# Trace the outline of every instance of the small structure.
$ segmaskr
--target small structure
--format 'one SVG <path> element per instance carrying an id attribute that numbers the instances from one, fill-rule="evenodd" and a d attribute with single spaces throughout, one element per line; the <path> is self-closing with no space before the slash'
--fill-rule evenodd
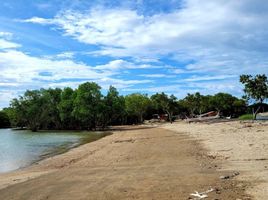
<path id="1" fill-rule="evenodd" d="M 154 121 L 158 121 L 156 120 L 161 121 L 167 121 L 168 119 L 168 114 L 153 114 L 152 116 L 152 120 Z"/>
<path id="2" fill-rule="evenodd" d="M 152 119 L 156 119 L 160 120 L 160 118 L 159 114 L 153 114 L 152 117 Z"/>
<path id="3" fill-rule="evenodd" d="M 167 121 L 168 119 L 168 114 L 160 114 L 160 120 Z"/>
<path id="4" fill-rule="evenodd" d="M 265 113 L 258 113 L 256 117 L 256 120 L 268 120 L 268 112 L 263 112 Z"/>

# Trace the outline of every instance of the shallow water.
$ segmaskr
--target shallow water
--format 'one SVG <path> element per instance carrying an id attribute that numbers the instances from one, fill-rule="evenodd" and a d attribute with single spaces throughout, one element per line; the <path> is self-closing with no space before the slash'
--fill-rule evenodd
<path id="1" fill-rule="evenodd" d="M 101 133 L 84 132 L 58 131 L 51 131 L 33 132 L 25 130 L 0 129 L 0 173 L 6 172 L 18 169 L 29 165 L 43 158 L 53 155 L 57 154 L 62 153 L 71 148 L 80 144 L 96 140 L 104 135 Z"/>

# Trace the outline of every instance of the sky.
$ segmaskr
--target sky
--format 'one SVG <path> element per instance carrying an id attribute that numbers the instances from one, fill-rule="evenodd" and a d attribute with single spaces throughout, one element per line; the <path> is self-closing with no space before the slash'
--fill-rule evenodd
<path id="1" fill-rule="evenodd" d="M 238 97 L 243 96 L 243 87 L 239 82 L 239 74 L 268 74 L 268 4 L 263 0 L 175 0 L 31 0 L 0 0 L 0 108 L 7 107 L 11 99 L 23 94 L 28 89 L 53 88 L 58 87 L 63 88 L 68 86 L 75 89 L 79 84 L 89 81 L 98 83 L 102 88 L 104 95 L 111 84 L 115 86 L 122 95 L 137 92 L 151 94 L 158 92 L 164 92 L 182 98 L 188 93 L 200 92 L 204 94 L 214 94 L 220 92 L 227 92 Z"/>

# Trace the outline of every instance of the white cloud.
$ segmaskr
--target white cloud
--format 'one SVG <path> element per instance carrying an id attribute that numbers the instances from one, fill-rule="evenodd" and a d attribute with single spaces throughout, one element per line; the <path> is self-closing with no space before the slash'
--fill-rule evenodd
<path id="1" fill-rule="evenodd" d="M 143 77 L 154 78 L 174 78 L 175 76 L 174 75 L 160 74 L 141 74 L 143 75 L 139 75 Z"/>
<path id="2" fill-rule="evenodd" d="M 109 74 L 98 73 L 91 69 L 91 67 L 81 63 L 76 63 L 71 60 L 51 60 L 43 58 L 34 57 L 26 54 L 22 52 L 14 50 L 10 50 L 5 52 L 0 52 L 0 68 L 2 73 L 1 76 L 5 78 L 14 78 L 18 82 L 31 82 L 33 78 L 37 79 L 48 80 L 58 80 L 62 78 L 67 78 L 71 79 L 72 78 L 91 78 L 96 79 Z M 38 74 L 43 72 L 51 72 L 53 76 L 42 76 Z"/>
<path id="3" fill-rule="evenodd" d="M 187 73 L 187 71 L 179 68 L 174 67 L 170 69 L 169 67 L 169 71 L 170 71 L 175 74 L 180 74 Z"/>
<path id="4" fill-rule="evenodd" d="M 38 9 L 47 11 L 49 9 L 53 7 L 53 4 L 47 3 L 36 3 L 35 5 Z"/>
<path id="5" fill-rule="evenodd" d="M 123 80 L 111 78 L 104 78 L 100 79 L 97 79 L 93 81 L 100 85 L 103 89 L 108 90 L 111 85 L 112 85 L 118 89 L 129 88 L 135 85 L 147 83 L 151 83 L 154 81 L 150 80 Z M 47 87 L 51 87 L 54 88 L 56 87 L 63 88 L 67 85 L 73 88 L 76 88 L 82 83 L 87 81 L 65 81 L 67 82 L 53 83 L 48 83 Z M 88 81 L 90 81 L 89 79 Z"/>
<path id="6" fill-rule="evenodd" d="M 68 86 L 75 88 L 80 84 L 87 81 L 93 81 L 99 84 L 105 89 L 108 89 L 111 84 L 119 88 L 127 88 L 138 84 L 151 83 L 153 80 L 135 80 L 134 77 L 127 80 L 122 80 L 117 78 L 113 78 L 114 75 L 120 74 L 122 69 L 129 69 L 135 68 L 135 64 L 122 60 L 115 60 L 110 62 L 105 65 L 95 66 L 90 66 L 80 62 L 76 62 L 68 58 L 64 58 L 58 59 L 58 55 L 55 56 L 56 59 L 52 58 L 37 57 L 29 55 L 17 50 L 7 50 L 0 53 L 0 68 L 1 72 L 0 77 L 0 93 L 6 96 L 0 99 L 0 107 L 7 106 L 10 100 L 23 92 L 27 89 L 35 89 L 53 87 L 60 87 L 62 88 Z M 142 68 L 146 66 L 141 65 L 136 68 Z"/>
<path id="7" fill-rule="evenodd" d="M 141 88 L 127 88 L 123 89 L 123 91 L 130 92 L 135 92 L 150 93 L 150 94 L 164 91 L 165 93 L 169 94 L 173 94 L 177 97 L 180 98 L 184 98 L 187 94 L 188 93 L 192 93 L 199 92 L 204 95 L 210 95 L 215 94 L 219 92 L 225 92 L 230 93 L 237 96 L 242 96 L 242 85 L 236 80 L 228 79 L 230 80 L 217 80 L 213 82 L 189 82 L 182 79 L 183 80 L 179 80 L 173 84 L 165 85 L 157 85 Z"/>
<path id="8" fill-rule="evenodd" d="M 111 56 L 115 59 L 103 65 L 93 66 L 73 61 L 74 53 L 68 52 L 45 58 L 32 56 L 13 49 L 20 46 L 10 41 L 9 35 L 0 32 L 0 47 L 6 49 L 0 55 L 1 80 L 8 80 L 12 77 L 14 81 L 25 87 L 30 85 L 34 82 L 39 87 L 47 81 L 47 86 L 77 86 L 77 81 L 72 81 L 72 79 L 92 80 L 97 82 L 105 88 L 112 84 L 119 88 L 131 91 L 164 92 L 173 93 L 181 97 L 187 93 L 199 91 L 205 94 L 210 94 L 222 91 L 240 95 L 242 90 L 238 80 L 238 75 L 245 73 L 249 74 L 268 73 L 268 40 L 268 6 L 261 0 L 246 0 L 242 1 L 224 0 L 208 0 L 204 1 L 198 0 L 183 0 L 183 6 L 179 9 L 174 9 L 167 13 L 162 12 L 150 15 L 126 8 L 106 8 L 102 7 L 92 8 L 87 11 L 62 11 L 53 18 L 49 19 L 34 17 L 23 21 L 23 22 L 47 25 L 65 36 L 70 37 L 82 43 L 97 46 L 99 50 L 90 51 L 86 54 L 98 56 Z M 152 79 L 168 76 L 161 74 L 164 70 L 178 78 L 170 86 L 163 82 L 153 87 Z M 130 80 L 134 75 L 125 80 L 117 79 L 125 70 L 129 71 L 139 69 L 135 75 L 146 77 L 152 80 Z M 161 71 L 154 70 L 151 74 L 140 73 L 140 69 L 153 69 L 161 65 Z M 131 87 L 137 84 L 144 84 L 142 89 Z M 172 61 L 172 66 L 165 62 L 166 58 Z M 147 63 L 158 63 L 156 67 L 152 65 Z M 69 79 L 68 82 L 61 82 L 62 79 Z M 11 82 L 2 82 L 3 86 Z M 50 72 L 45 76 L 42 72 Z"/>
<path id="9" fill-rule="evenodd" d="M 201 81 L 207 81 L 218 80 L 222 80 L 232 78 L 238 77 L 235 75 L 219 75 L 217 76 L 193 76 L 189 78 L 183 80 L 186 81 L 190 82 Z"/>
<path id="10" fill-rule="evenodd" d="M 184 60 L 193 60 L 196 62 L 189 67 L 189 70 L 206 71 L 213 73 L 225 73 L 225 67 L 235 69 L 235 73 L 242 73 L 250 71 L 253 65 L 259 72 L 266 73 L 268 59 L 266 55 L 268 48 L 267 40 L 268 34 L 268 8 L 261 0 L 253 1 L 247 0 L 243 1 L 221 0 L 217 1 L 211 0 L 204 1 L 196 0 L 185 0 L 181 9 L 174 10 L 168 13 L 160 13 L 152 15 L 143 15 L 134 10 L 119 8 L 93 8 L 85 12 L 68 11 L 60 13 L 51 19 L 44 19 L 35 17 L 24 21 L 42 24 L 53 24 L 64 31 L 64 35 L 70 36 L 83 43 L 94 45 L 100 45 L 101 49 L 93 53 L 99 55 L 108 55 L 118 57 L 122 57 L 126 56 L 140 58 L 153 59 L 172 54 L 172 57 L 180 61 Z"/>
<path id="11" fill-rule="evenodd" d="M 0 37 L 0 49 L 7 49 L 16 48 L 20 47 L 20 45 L 6 40 L 5 39 L 1 39 Z"/>
<path id="12" fill-rule="evenodd" d="M 126 69 L 140 69 L 153 68 L 157 68 L 157 66 L 154 66 L 146 64 L 135 64 L 124 60 L 118 59 L 120 60 L 113 60 L 107 64 L 103 65 L 96 66 L 95 69 L 100 70 L 111 71 L 115 72 L 119 70 Z"/>
<path id="13" fill-rule="evenodd" d="M 107 78 L 109 78 L 113 75 L 122 73 L 118 70 L 126 69 L 149 68 L 149 65 L 136 65 L 132 63 L 122 60 L 113 60 L 108 63 L 104 65 L 93 66 L 89 66 L 83 63 L 79 63 L 75 62 L 70 59 L 65 59 L 57 60 L 45 58 L 31 56 L 19 51 L 13 50 L 8 50 L 10 51 L 0 52 L 0 59 L 1 79 L 11 79 L 16 82 L 30 82 L 35 79 L 46 81 L 59 81 L 62 79 L 77 79 L 100 80 L 112 80 Z M 48 74 L 50 75 L 42 75 L 42 73 Z M 128 83 L 128 81 L 123 81 L 124 83 Z"/>
<path id="14" fill-rule="evenodd" d="M 0 37 L 10 38 L 14 35 L 12 33 L 8 32 L 0 32 Z"/>
<path id="15" fill-rule="evenodd" d="M 32 17 L 34 18 L 23 20 L 18 20 L 22 22 L 36 23 L 45 25 L 50 24 L 54 24 L 54 20 L 51 20 L 38 17 Z"/>
<path id="16" fill-rule="evenodd" d="M 17 48 L 21 46 L 21 45 L 18 44 L 10 41 L 8 41 L 12 38 L 13 34 L 9 32 L 0 32 L 0 50 L 3 49 L 8 49 Z"/>
<path id="17" fill-rule="evenodd" d="M 67 59 L 65 58 L 69 59 L 73 58 L 75 54 L 74 52 L 63 52 L 63 53 L 56 55 L 56 57 L 62 59 Z"/>
<path id="18" fill-rule="evenodd" d="M 13 86 L 17 86 L 20 84 L 13 82 L 0 82 L 0 86 L 4 86 L 8 87 Z"/>

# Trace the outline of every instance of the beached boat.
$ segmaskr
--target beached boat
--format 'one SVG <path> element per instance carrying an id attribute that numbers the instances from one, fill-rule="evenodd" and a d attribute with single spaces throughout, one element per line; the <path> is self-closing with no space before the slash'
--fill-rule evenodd
<path id="1" fill-rule="evenodd" d="M 220 118 L 219 112 L 215 111 L 212 111 L 199 115 L 195 118 L 187 118 L 186 121 L 188 122 L 192 122 L 205 121 L 209 120 L 218 119 Z"/>

